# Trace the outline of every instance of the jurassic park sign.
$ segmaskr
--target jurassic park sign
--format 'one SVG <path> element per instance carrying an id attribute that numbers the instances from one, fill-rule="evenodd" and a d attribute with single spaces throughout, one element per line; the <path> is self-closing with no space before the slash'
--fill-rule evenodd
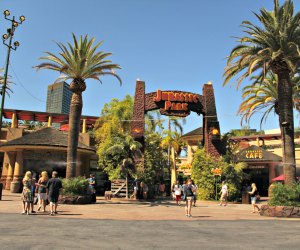
<path id="1" fill-rule="evenodd" d="M 157 103 L 160 102 L 164 102 L 164 110 L 167 111 L 189 111 L 188 104 L 191 103 L 197 103 L 200 101 L 198 95 L 196 94 L 181 92 L 166 92 L 159 90 L 157 90 L 156 95 L 153 99 L 153 101 Z"/>

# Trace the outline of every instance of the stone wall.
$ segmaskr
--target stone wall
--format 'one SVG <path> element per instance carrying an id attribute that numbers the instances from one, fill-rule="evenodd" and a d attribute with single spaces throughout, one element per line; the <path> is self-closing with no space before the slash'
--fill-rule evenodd
<path id="1" fill-rule="evenodd" d="M 288 206 L 276 206 L 262 205 L 261 207 L 260 214 L 261 216 L 278 217 L 285 217 L 296 218 L 300 218 L 300 207 Z"/>

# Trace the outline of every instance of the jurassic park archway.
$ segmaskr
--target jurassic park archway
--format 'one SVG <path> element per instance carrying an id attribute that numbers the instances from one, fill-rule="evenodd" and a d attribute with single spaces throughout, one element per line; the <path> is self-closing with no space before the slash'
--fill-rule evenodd
<path id="1" fill-rule="evenodd" d="M 203 126 L 204 146 L 207 153 L 216 157 L 220 156 L 220 129 L 216 109 L 213 86 L 210 84 L 203 84 L 202 95 L 188 92 L 176 91 L 163 91 L 159 90 L 146 94 L 145 93 L 145 82 L 141 81 L 137 81 L 134 102 L 133 118 L 131 125 L 131 135 L 143 144 L 144 142 L 145 120 L 145 114 L 146 112 L 159 109 L 162 115 L 185 117 L 189 115 L 191 111 L 195 112 L 199 115 L 203 114 Z"/>

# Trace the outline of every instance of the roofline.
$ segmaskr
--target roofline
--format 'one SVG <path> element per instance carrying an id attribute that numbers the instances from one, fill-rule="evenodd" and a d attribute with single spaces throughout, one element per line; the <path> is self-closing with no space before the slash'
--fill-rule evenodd
<path id="1" fill-rule="evenodd" d="M 56 122 L 59 123 L 64 122 L 69 120 L 69 114 L 55 113 L 44 112 L 36 111 L 25 110 L 9 109 L 3 109 L 3 117 L 6 119 L 12 119 L 12 114 L 14 113 L 16 114 L 18 119 L 21 120 L 33 121 L 46 122 L 48 121 L 48 117 L 51 116 L 54 123 Z M 94 124 L 99 117 L 97 116 L 91 116 L 83 115 L 82 114 L 81 119 L 86 119 L 89 124 Z M 30 116 L 30 119 L 23 119 L 27 117 L 24 117 L 25 115 Z M 38 116 L 43 117 L 43 120 L 42 118 L 38 118 Z"/>
<path id="2" fill-rule="evenodd" d="M 20 150 L 29 149 L 39 149 L 56 150 L 67 151 L 67 146 L 62 146 L 56 145 L 58 146 L 52 145 L 51 146 L 45 145 L 38 145 L 40 144 L 32 145 L 23 145 L 15 144 L 17 145 L 0 146 L 0 152 L 16 151 Z M 78 148 L 77 151 L 79 152 L 83 152 L 90 153 L 95 152 L 95 150 L 91 148 Z"/>
<path id="3" fill-rule="evenodd" d="M 266 135 L 258 135 L 242 136 L 234 136 L 229 138 L 229 140 L 234 141 L 255 141 L 259 138 L 260 139 L 271 140 L 275 139 L 280 140 L 281 138 L 281 134 L 268 134 Z"/>

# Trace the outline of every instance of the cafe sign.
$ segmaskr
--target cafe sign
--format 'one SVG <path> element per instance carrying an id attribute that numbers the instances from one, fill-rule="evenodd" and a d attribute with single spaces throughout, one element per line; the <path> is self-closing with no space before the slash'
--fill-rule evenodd
<path id="1" fill-rule="evenodd" d="M 246 150 L 245 153 L 245 158 L 248 159 L 261 159 L 263 158 L 263 154 L 262 150 Z"/>

